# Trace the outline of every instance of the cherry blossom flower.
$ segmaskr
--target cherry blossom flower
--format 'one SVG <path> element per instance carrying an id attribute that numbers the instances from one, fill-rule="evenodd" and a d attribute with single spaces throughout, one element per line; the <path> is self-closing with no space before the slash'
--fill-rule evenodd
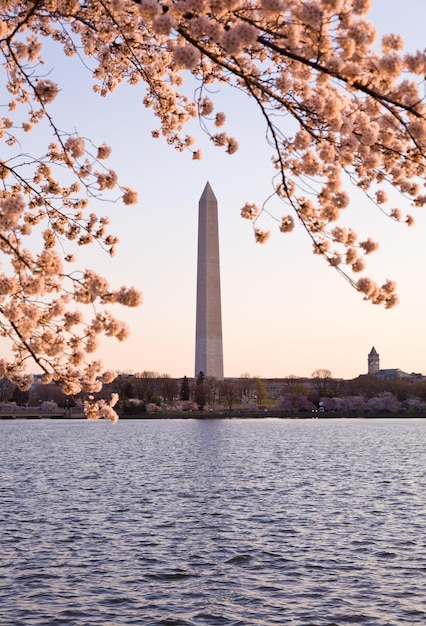
<path id="1" fill-rule="evenodd" d="M 138 195 L 136 191 L 127 187 L 122 187 L 125 192 L 122 197 L 124 204 L 128 205 L 132 205 L 137 203 L 138 197 Z"/>
<path id="2" fill-rule="evenodd" d="M 47 79 L 42 79 L 37 82 L 34 88 L 35 93 L 39 101 L 44 105 L 52 102 L 56 97 L 58 92 L 58 88 L 56 84 L 51 81 Z"/>
<path id="3" fill-rule="evenodd" d="M 287 216 L 283 216 L 281 222 L 280 227 L 280 231 L 284 233 L 292 232 L 294 228 L 294 220 L 292 216 L 288 215 Z"/>
<path id="4" fill-rule="evenodd" d="M 189 69 L 194 69 L 199 62 L 199 55 L 197 51 L 194 47 L 187 45 L 183 46 L 176 46 L 174 50 L 173 57 L 174 61 L 178 67 Z"/>
<path id="5" fill-rule="evenodd" d="M 104 143 L 98 147 L 97 154 L 97 159 L 101 160 L 106 159 L 110 156 L 112 149 Z"/>
<path id="6" fill-rule="evenodd" d="M 266 243 L 270 236 L 270 231 L 264 231 L 258 228 L 255 228 L 254 230 L 256 242 L 262 244 Z"/>
<path id="7" fill-rule="evenodd" d="M 220 127 L 224 125 L 225 123 L 226 118 L 224 113 L 222 112 L 220 112 L 216 114 L 214 123 L 216 127 Z"/>
<path id="8" fill-rule="evenodd" d="M 251 203 L 246 203 L 242 209 L 241 210 L 241 215 L 243 218 L 253 220 L 257 218 L 260 212 L 260 211 L 259 207 L 255 204 Z"/>
<path id="9" fill-rule="evenodd" d="M 360 242 L 360 246 L 365 252 L 365 254 L 369 254 L 378 249 L 378 243 L 374 241 L 370 238 L 369 237 L 366 241 L 362 242 Z"/>

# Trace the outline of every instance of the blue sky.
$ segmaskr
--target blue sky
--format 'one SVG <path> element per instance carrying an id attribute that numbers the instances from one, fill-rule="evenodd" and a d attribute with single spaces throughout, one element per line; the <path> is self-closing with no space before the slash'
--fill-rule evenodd
<path id="1" fill-rule="evenodd" d="M 260 204 L 271 193 L 272 170 L 263 121 L 248 99 L 234 92 L 224 92 L 216 99 L 227 114 L 226 130 L 237 138 L 241 149 L 232 157 L 213 147 L 197 126 L 192 126 L 204 155 L 200 162 L 192 161 L 190 154 L 178 154 L 163 141 L 151 139 L 151 130 L 158 126 L 151 113 L 142 107 L 143 88 L 124 85 L 105 100 L 92 93 L 90 76 L 76 61 L 44 55 L 62 89 L 53 108 L 61 127 L 90 137 L 96 145 L 105 141 L 114 149 L 109 163 L 118 173 L 122 184 L 138 189 L 139 205 L 132 207 L 94 202 L 93 208 L 111 216 L 111 229 L 119 235 L 121 244 L 113 261 L 96 250 L 84 251 L 83 261 L 108 276 L 114 285 L 129 284 L 142 290 L 145 304 L 137 310 L 117 309 L 117 315 L 131 326 L 131 338 L 122 344 L 105 339 L 98 354 L 110 369 L 135 372 L 152 370 L 178 377 L 194 375 L 195 309 L 198 200 L 208 180 L 218 200 L 219 214 L 225 376 L 237 376 L 246 372 L 260 377 L 309 376 L 316 368 L 328 368 L 335 377 L 351 378 L 367 371 L 367 355 L 374 344 L 381 357 L 381 366 L 426 373 L 426 349 L 425 322 L 426 286 L 423 276 L 426 258 L 424 239 L 426 216 L 419 211 L 415 213 L 416 224 L 412 229 L 390 222 L 354 192 L 352 207 L 345 211 L 345 219 L 363 236 L 372 236 L 380 241 L 380 250 L 368 258 L 368 273 L 380 283 L 389 278 L 397 280 L 400 305 L 388 311 L 365 302 L 339 275 L 311 252 L 313 245 L 299 226 L 291 235 L 282 235 L 271 221 L 272 237 L 266 245 L 255 245 L 250 224 L 240 218 L 240 209 L 247 200 Z M 374 0 L 372 18 L 382 33 L 397 31 L 405 36 L 407 49 L 424 48 L 426 5 L 423 0 L 407 0 L 402 4 L 395 0 Z M 270 205 L 279 217 L 286 212 L 277 200 Z"/>

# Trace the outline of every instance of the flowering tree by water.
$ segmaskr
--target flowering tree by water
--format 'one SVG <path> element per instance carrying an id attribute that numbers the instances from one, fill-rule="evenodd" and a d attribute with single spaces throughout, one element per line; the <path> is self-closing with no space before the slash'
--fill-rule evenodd
<path id="1" fill-rule="evenodd" d="M 66 393 L 98 391 L 102 380 L 112 380 L 97 361 L 90 360 L 100 334 L 124 339 L 128 331 L 103 305 L 138 306 L 142 297 L 132 288 L 111 289 L 106 280 L 89 269 L 80 270 L 74 261 L 77 247 L 97 243 L 112 255 L 118 239 L 107 228 L 107 219 L 88 211 L 90 197 L 117 192 L 126 205 L 137 202 L 134 190 L 120 185 L 115 173 L 102 165 L 111 152 L 107 143 L 94 147 L 89 140 L 58 128 L 48 108 L 61 88 L 49 78 L 49 58 L 43 59 L 42 39 L 54 39 L 66 55 L 92 59 L 94 90 L 104 97 L 123 81 L 146 85 L 144 103 L 159 119 L 152 133 L 180 151 L 191 150 L 195 160 L 201 156 L 193 138 L 185 133 L 185 124 L 196 117 L 215 145 L 232 155 L 238 148 L 237 140 L 225 131 L 226 113 L 216 110 L 217 85 L 237 89 L 257 103 L 273 153 L 274 191 L 286 208 L 276 227 L 283 233 L 291 232 L 298 221 L 312 240 L 314 253 L 322 256 L 369 301 L 389 307 L 396 303 L 395 284 L 388 279 L 382 287 L 363 274 L 366 256 L 378 247 L 371 238 L 359 241 L 353 229 L 339 226 L 340 213 L 350 204 L 345 179 L 357 185 L 374 205 L 395 220 L 412 224 L 413 219 L 387 201 L 389 190 L 396 190 L 416 208 L 426 203 L 422 182 L 425 175 L 426 121 L 424 87 L 426 52 L 404 53 L 402 37 L 392 34 L 384 36 L 378 46 L 376 28 L 366 19 L 372 0 L 102 0 L 2 0 L 0 7 L 0 51 L 3 62 L 0 129 L 3 150 L 0 165 L 0 246 L 3 258 L 0 276 L 0 330 L 13 344 L 14 358 L 0 361 L 0 373 L 28 387 L 25 368 L 29 358 L 39 365 L 46 379 L 61 383 Z M 256 242 L 265 242 L 270 234 L 258 226 L 260 215 L 268 212 L 267 201 L 261 208 L 249 201 L 242 209 L 242 216 L 252 221 Z M 34 125 L 44 123 L 50 132 L 45 148 L 35 155 L 26 150 L 26 137 Z M 111 406 L 91 404 L 90 413 L 111 417 Z M 191 73 L 197 89 L 185 90 L 184 75 Z M 89 316 L 80 309 L 89 306 L 92 311 Z"/>
<path id="2" fill-rule="evenodd" d="M 369 399 L 366 403 L 366 408 L 370 408 L 374 410 L 383 411 L 394 412 L 398 410 L 402 405 L 392 393 L 388 391 L 383 391 L 383 392 L 374 397 Z"/>

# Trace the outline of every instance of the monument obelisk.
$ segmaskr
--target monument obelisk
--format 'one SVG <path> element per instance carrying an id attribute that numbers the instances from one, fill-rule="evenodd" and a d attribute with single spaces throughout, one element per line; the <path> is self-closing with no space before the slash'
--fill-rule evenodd
<path id="1" fill-rule="evenodd" d="M 195 380 L 202 371 L 206 377 L 213 377 L 219 380 L 223 380 L 223 355 L 222 332 L 219 252 L 218 215 L 216 198 L 208 182 L 199 201 L 198 248 L 197 282 L 196 325 L 195 372 Z"/>

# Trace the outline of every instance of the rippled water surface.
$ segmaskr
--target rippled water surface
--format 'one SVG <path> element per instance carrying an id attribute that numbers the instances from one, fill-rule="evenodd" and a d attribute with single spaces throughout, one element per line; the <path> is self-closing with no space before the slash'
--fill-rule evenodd
<path id="1" fill-rule="evenodd" d="M 0 489 L 0 624 L 10 626 L 92 625 L 237 626 L 261 625 L 328 626 L 360 625 L 391 626 L 426 625 L 426 420 L 151 420 L 110 422 L 19 420 L 0 422 L 1 478 Z"/>

